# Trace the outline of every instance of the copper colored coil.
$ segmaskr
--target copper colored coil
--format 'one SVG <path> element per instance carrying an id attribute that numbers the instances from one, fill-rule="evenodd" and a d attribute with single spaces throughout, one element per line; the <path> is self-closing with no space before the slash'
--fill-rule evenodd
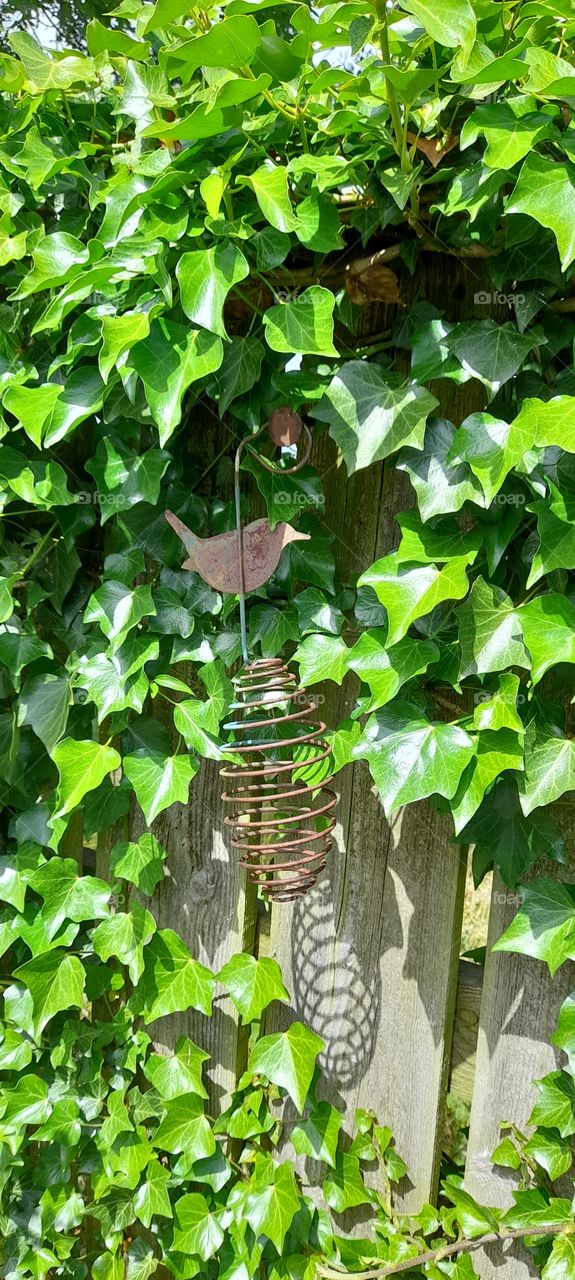
<path id="1" fill-rule="evenodd" d="M 230 738 L 224 750 L 239 758 L 221 769 L 222 776 L 231 781 L 230 790 L 223 793 L 223 802 L 236 810 L 224 818 L 231 835 L 231 847 L 241 855 L 240 863 L 267 897 L 280 902 L 302 898 L 324 868 L 333 842 L 335 794 L 329 786 L 305 777 L 305 772 L 328 758 L 331 753 L 323 722 L 310 720 L 317 712 L 317 703 L 303 691 L 281 659 L 259 659 L 247 664 L 234 681 L 236 699 L 230 709 L 235 715 L 224 727 Z M 307 748 L 309 755 L 302 758 L 301 748 Z"/>

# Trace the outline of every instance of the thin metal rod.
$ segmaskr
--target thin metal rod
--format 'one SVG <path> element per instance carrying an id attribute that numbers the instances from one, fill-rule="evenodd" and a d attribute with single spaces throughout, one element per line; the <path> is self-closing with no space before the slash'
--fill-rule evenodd
<path id="1" fill-rule="evenodd" d="M 239 600 L 241 646 L 243 660 L 246 665 L 249 661 L 249 657 L 247 645 L 247 630 L 245 592 L 245 570 L 243 548 L 243 534 L 241 512 L 240 470 L 241 454 L 244 442 L 241 441 L 235 454 L 234 475 L 234 491 L 236 527 L 238 539 L 239 577 L 240 585 Z"/>
<path id="2" fill-rule="evenodd" d="M 236 451 L 234 466 L 234 493 L 236 528 L 238 536 L 238 555 L 240 590 L 239 595 L 240 631 L 242 655 L 244 663 L 249 663 L 249 656 L 247 644 L 247 630 L 245 592 L 245 571 L 243 541 L 243 532 L 241 514 L 241 500 L 240 471 L 242 450 L 246 447 L 268 472 L 276 473 L 280 475 L 288 475 L 299 471 L 307 462 L 311 453 L 312 437 L 308 427 L 304 424 L 304 431 L 306 439 L 306 447 L 302 456 L 293 467 L 284 469 L 276 466 L 268 460 L 263 458 L 251 447 L 254 440 L 268 428 L 266 423 L 260 430 L 250 437 L 241 441 Z"/>

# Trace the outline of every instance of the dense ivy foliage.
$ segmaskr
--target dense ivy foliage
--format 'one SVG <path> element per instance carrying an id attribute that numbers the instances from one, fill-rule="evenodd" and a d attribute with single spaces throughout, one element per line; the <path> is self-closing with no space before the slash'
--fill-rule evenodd
<path id="1" fill-rule="evenodd" d="M 388 1131 L 360 1112 L 352 1144 L 343 1142 L 338 1111 L 316 1098 L 318 1037 L 299 1023 L 282 1034 L 260 1034 L 265 1007 L 286 994 L 275 962 L 240 955 L 213 976 L 144 905 L 164 875 L 165 852 L 151 832 L 113 844 L 109 880 L 80 853 L 138 805 L 144 829 L 173 802 L 184 802 L 202 757 L 217 758 L 239 640 L 237 606 L 179 568 L 182 550 L 162 514 L 168 506 L 202 537 L 233 527 L 230 501 L 208 497 L 204 479 L 273 408 L 288 403 L 334 441 L 350 474 L 389 456 L 412 481 L 415 508 L 398 519 L 397 547 L 350 583 L 336 580 L 320 477 L 310 465 L 297 476 L 273 481 L 248 460 L 272 524 L 287 517 L 312 536 L 287 548 L 272 582 L 248 601 L 250 646 L 267 657 L 291 645 L 304 682 L 360 680 L 361 692 L 350 720 L 333 730 L 335 767 L 366 758 L 387 814 L 429 795 L 451 810 L 457 839 L 473 845 L 476 880 L 493 864 L 513 888 L 540 857 L 566 861 L 565 842 L 549 805 L 573 791 L 575 748 L 567 721 L 575 658 L 575 399 L 571 279 L 575 257 L 575 70 L 570 57 L 575 21 L 570 0 L 404 0 L 396 6 L 352 0 L 314 9 L 288 2 L 281 36 L 265 0 L 235 0 L 212 9 L 181 0 L 123 0 L 117 14 L 133 33 L 89 23 L 86 53 L 49 54 L 22 32 L 0 58 L 1 479 L 0 772 L 4 808 L 0 932 L 4 966 L 0 1104 L 3 1276 L 147 1280 L 154 1272 L 216 1280 L 310 1280 L 317 1273 L 403 1268 L 420 1253 L 419 1273 L 470 1280 L 472 1242 L 486 1234 L 526 1236 L 546 1280 L 573 1280 L 573 1207 L 552 1185 L 571 1168 L 575 1112 L 575 996 L 564 1004 L 556 1037 L 567 1066 L 542 1080 L 530 1138 L 510 1128 L 494 1158 L 521 1174 L 515 1207 L 504 1215 L 476 1206 L 455 1175 L 446 1182 L 442 1204 L 408 1220 L 393 1209 L 392 1185 L 406 1172 Z M 253 1028 L 249 1065 L 225 1114 L 207 1114 L 202 1049 L 183 1038 L 169 1058 L 155 1052 L 147 1026 L 165 1015 L 192 1008 L 209 1017 L 217 983 Z M 521 908 L 499 946 L 537 956 L 553 970 L 575 954 L 575 887 L 545 877 L 521 889 Z M 414 276 L 432 252 L 488 268 L 490 285 L 476 292 L 482 318 L 453 322 L 423 298 L 406 310 L 396 272 Z M 289 1161 L 276 1158 L 286 1093 L 301 1116 L 290 1135 L 296 1150 L 325 1164 L 324 1208 L 312 1203 Z M 435 416 L 440 380 L 476 385 L 478 410 L 457 424 Z M 330 1216 L 364 1204 L 374 1208 L 369 1239 L 339 1240 Z M 359 342 L 365 304 L 389 303 L 391 331 Z M 377 1191 L 361 1174 L 377 1163 Z"/>

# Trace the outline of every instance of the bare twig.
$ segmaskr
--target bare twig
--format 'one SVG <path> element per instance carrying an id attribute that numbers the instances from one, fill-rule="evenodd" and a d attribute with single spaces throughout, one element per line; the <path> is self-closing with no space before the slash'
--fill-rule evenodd
<path id="1" fill-rule="evenodd" d="M 470 1252 L 487 1244 L 499 1242 L 508 1239 L 520 1239 L 531 1236 L 555 1235 L 570 1231 L 570 1224 L 557 1224 L 535 1225 L 529 1228 L 513 1229 L 489 1233 L 473 1239 L 461 1239 L 407 1259 L 402 1260 L 380 1268 L 358 1272 L 353 1272 L 318 1266 L 316 1274 L 326 1280 L 381 1280 L 385 1277 L 407 1271 L 418 1269 L 427 1264 L 436 1262 L 458 1253 Z"/>

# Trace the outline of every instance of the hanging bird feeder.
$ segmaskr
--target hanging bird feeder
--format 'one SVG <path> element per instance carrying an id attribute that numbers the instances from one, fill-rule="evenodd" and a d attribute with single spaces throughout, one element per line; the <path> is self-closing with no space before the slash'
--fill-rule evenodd
<path id="1" fill-rule="evenodd" d="M 235 531 L 201 541 L 169 511 L 165 515 L 186 546 L 188 558 L 182 567 L 194 570 L 218 590 L 238 594 L 243 666 L 233 682 L 236 697 L 230 708 L 232 718 L 223 726 L 229 737 L 224 751 L 231 762 L 220 771 L 227 783 L 222 798 L 229 811 L 224 820 L 231 837 L 231 847 L 240 854 L 240 863 L 267 897 L 279 902 L 302 898 L 324 868 L 333 842 L 335 792 L 321 781 L 332 748 L 325 737 L 325 724 L 315 718 L 318 704 L 298 684 L 295 676 L 280 658 L 250 658 L 248 650 L 245 595 L 271 578 L 284 546 L 294 540 L 308 538 L 282 521 L 273 531 L 265 519 L 241 527 L 240 472 L 242 452 L 246 447 L 266 470 L 281 477 L 296 473 L 307 463 L 311 450 L 311 434 L 298 415 L 287 409 L 275 410 L 265 428 L 239 444 L 235 458 Z M 291 468 L 280 467 L 255 452 L 252 441 L 266 430 L 275 445 L 293 455 L 304 433 L 304 451 Z"/>

